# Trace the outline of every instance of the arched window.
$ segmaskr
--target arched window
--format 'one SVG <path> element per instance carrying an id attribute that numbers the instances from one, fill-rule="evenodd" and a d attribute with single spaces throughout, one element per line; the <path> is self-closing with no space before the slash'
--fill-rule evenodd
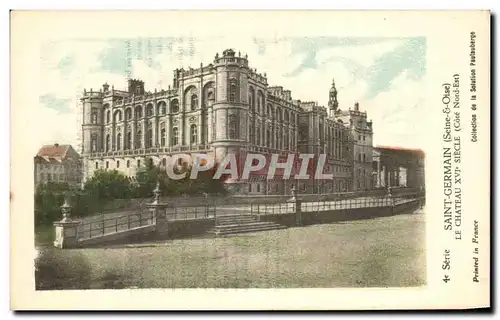
<path id="1" fill-rule="evenodd" d="M 122 120 L 122 115 L 120 110 L 119 110 L 114 113 L 114 117 L 113 121 L 116 122 L 118 122 Z"/>
<path id="2" fill-rule="evenodd" d="M 249 98 L 249 102 L 250 108 L 253 113 L 255 112 L 255 92 L 253 88 L 254 87 L 250 87 Z"/>
<path id="3" fill-rule="evenodd" d="M 142 108 L 141 106 L 137 106 L 135 109 L 135 118 L 137 119 L 142 118 Z"/>
<path id="4" fill-rule="evenodd" d="M 130 132 L 128 132 L 126 137 L 125 148 L 126 149 L 130 149 L 131 147 L 132 137 L 132 133 Z"/>
<path id="5" fill-rule="evenodd" d="M 358 154 L 358 160 L 360 163 L 362 159 L 361 158 L 361 154 Z"/>
<path id="6" fill-rule="evenodd" d="M 98 112 L 96 108 L 92 108 L 91 115 L 91 123 L 93 124 L 97 124 L 98 120 Z"/>
<path id="7" fill-rule="evenodd" d="M 111 112 L 109 109 L 106 113 L 106 123 L 110 123 L 111 119 Z"/>
<path id="8" fill-rule="evenodd" d="M 209 91 L 207 94 L 207 101 L 209 106 L 211 106 L 213 104 L 214 100 L 215 100 L 213 91 Z"/>
<path id="9" fill-rule="evenodd" d="M 171 113 L 178 113 L 179 111 L 179 103 L 177 99 L 174 99 L 171 103 Z"/>
<path id="10" fill-rule="evenodd" d="M 289 134 L 286 130 L 284 136 L 284 149 L 287 150 L 289 149 Z"/>
<path id="11" fill-rule="evenodd" d="M 159 110 L 159 114 L 161 115 L 165 115 L 166 113 L 166 103 L 163 101 L 162 101 L 158 103 L 158 107 L 157 109 Z"/>
<path id="12" fill-rule="evenodd" d="M 110 136 L 108 133 L 106 136 L 106 150 L 104 151 L 109 152 L 110 150 Z"/>
<path id="13" fill-rule="evenodd" d="M 92 134 L 91 139 L 91 152 L 96 152 L 97 150 L 97 134 Z"/>
<path id="14" fill-rule="evenodd" d="M 177 127 L 174 127 L 172 130 L 172 146 L 175 146 L 179 144 L 179 131 Z"/>
<path id="15" fill-rule="evenodd" d="M 153 132 L 151 128 L 149 128 L 148 130 L 147 128 L 146 137 L 146 148 L 150 148 L 153 146 L 153 142 L 152 135 L 153 137 Z"/>
<path id="16" fill-rule="evenodd" d="M 261 112 L 261 107 L 263 112 L 264 110 L 264 103 L 263 105 L 264 100 L 263 95 L 261 91 L 258 92 L 257 105 L 257 113 L 260 114 Z"/>
<path id="17" fill-rule="evenodd" d="M 121 133 L 118 133 L 116 137 L 116 150 L 121 150 L 121 137 L 122 137 Z"/>
<path id="18" fill-rule="evenodd" d="M 165 146 L 165 135 L 166 131 L 163 127 L 161 130 L 161 134 L 160 143 L 162 147 Z"/>
<path id="19" fill-rule="evenodd" d="M 197 109 L 198 105 L 198 98 L 196 94 L 193 94 L 191 97 L 191 110 L 193 111 Z"/>
<path id="20" fill-rule="evenodd" d="M 137 132 L 136 143 L 136 148 L 142 148 L 142 132 L 140 130 Z"/>
<path id="21" fill-rule="evenodd" d="M 132 112 L 131 108 L 127 108 L 125 111 L 125 120 L 130 120 L 132 117 Z"/>
<path id="22" fill-rule="evenodd" d="M 268 104 L 267 109 L 267 115 L 271 120 L 273 117 L 272 112 L 272 108 L 271 104 Z"/>
<path id="23" fill-rule="evenodd" d="M 289 114 L 287 110 L 285 110 L 284 113 L 284 119 L 285 123 L 288 123 L 289 121 Z"/>
<path id="24" fill-rule="evenodd" d="M 146 107 L 146 117 L 152 117 L 154 115 L 154 111 L 153 104 L 148 104 Z"/>
<path id="25" fill-rule="evenodd" d="M 277 108 L 276 111 L 276 117 L 279 123 L 280 122 L 282 121 L 282 112 L 281 108 Z"/>
<path id="26" fill-rule="evenodd" d="M 231 113 L 228 117 L 228 138 L 231 139 L 237 139 L 238 137 L 238 120 L 236 115 L 232 114 Z"/>
<path id="27" fill-rule="evenodd" d="M 236 102 L 237 100 L 237 80 L 235 79 L 230 79 L 229 92 L 229 102 Z"/>
<path id="28" fill-rule="evenodd" d="M 190 143 L 193 144 L 197 144 L 197 126 L 194 124 L 192 124 L 190 128 L 191 138 Z"/>
<path id="29" fill-rule="evenodd" d="M 267 147 L 271 147 L 271 132 L 268 128 L 266 132 L 266 145 Z"/>

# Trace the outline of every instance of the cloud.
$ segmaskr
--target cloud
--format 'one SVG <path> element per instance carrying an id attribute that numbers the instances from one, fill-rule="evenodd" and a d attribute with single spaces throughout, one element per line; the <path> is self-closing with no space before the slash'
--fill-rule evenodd
<path id="1" fill-rule="evenodd" d="M 41 96 L 40 95 L 39 102 L 42 104 L 46 107 L 61 112 L 65 112 L 69 111 L 70 107 L 69 106 L 71 99 L 59 99 L 53 94 L 46 94 Z"/>

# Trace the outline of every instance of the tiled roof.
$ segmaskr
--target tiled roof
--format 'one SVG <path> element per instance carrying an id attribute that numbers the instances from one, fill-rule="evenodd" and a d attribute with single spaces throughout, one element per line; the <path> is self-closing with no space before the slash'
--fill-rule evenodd
<path id="1" fill-rule="evenodd" d="M 419 149 L 406 148 L 393 146 L 376 146 L 375 149 L 392 151 L 396 151 L 409 152 L 418 153 L 423 155 L 424 154 L 423 150 Z"/>
<path id="2" fill-rule="evenodd" d="M 71 145 L 60 145 L 56 143 L 52 145 L 45 145 L 41 147 L 36 156 L 42 158 L 43 158 L 47 161 L 56 160 L 60 161 L 72 157 L 78 157 L 78 154 L 74 150 Z"/>

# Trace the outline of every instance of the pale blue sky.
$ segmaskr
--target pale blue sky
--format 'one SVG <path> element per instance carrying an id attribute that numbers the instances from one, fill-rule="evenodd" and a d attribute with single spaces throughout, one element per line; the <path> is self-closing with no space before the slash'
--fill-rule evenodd
<path id="1" fill-rule="evenodd" d="M 406 70 L 409 76 L 419 79 L 425 74 L 425 53 L 426 49 L 425 38 L 349 38 L 317 37 L 315 38 L 284 38 L 276 41 L 288 41 L 292 43 L 290 56 L 298 55 L 302 56 L 301 62 L 289 73 L 281 74 L 285 77 L 293 78 L 299 75 L 307 69 L 314 70 L 320 69 L 326 64 L 332 62 L 339 62 L 352 72 L 355 78 L 365 78 L 369 85 L 369 89 L 361 99 L 373 97 L 389 88 L 392 80 Z M 172 52 L 174 44 L 189 43 L 190 39 L 182 38 L 136 38 L 134 39 L 125 39 L 109 40 L 99 54 L 97 63 L 91 71 L 113 73 L 124 77 L 131 76 L 130 69 L 127 65 L 127 57 L 137 61 L 143 61 L 152 68 L 160 68 L 158 62 L 154 61 L 155 57 L 165 52 Z M 401 44 L 390 51 L 378 57 L 371 66 L 363 66 L 352 58 L 333 56 L 326 60 L 319 62 L 316 57 L 317 53 L 325 49 L 341 47 L 362 47 L 371 44 L 376 44 L 393 40 L 400 40 Z M 70 108 L 70 100 L 57 97 L 57 92 L 49 94 L 46 93 L 40 96 L 40 102 L 51 108 L 61 112 L 67 112 Z M 74 54 L 69 54 L 61 57 L 56 67 L 62 76 L 70 74 L 78 65 Z M 254 38 L 252 42 L 255 46 L 258 54 L 265 57 L 268 44 L 271 40 L 262 40 Z M 179 59 L 196 55 L 197 47 L 188 45 L 188 50 L 172 53 Z M 50 48 L 46 48 L 45 54 L 51 54 Z M 211 61 L 199 61 L 207 64 Z M 44 58 L 42 54 L 42 62 Z"/>

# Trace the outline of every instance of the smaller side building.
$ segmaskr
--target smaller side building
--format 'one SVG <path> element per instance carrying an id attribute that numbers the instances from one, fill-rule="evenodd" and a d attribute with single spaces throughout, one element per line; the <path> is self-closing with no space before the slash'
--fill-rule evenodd
<path id="1" fill-rule="evenodd" d="M 373 148 L 373 174 L 374 188 L 401 187 L 416 188 L 421 190 L 425 189 L 425 155 L 423 151 L 419 149 L 411 149 L 395 147 L 379 146 Z"/>
<path id="2" fill-rule="evenodd" d="M 80 156 L 71 145 L 60 145 L 56 143 L 55 144 L 42 146 L 34 158 L 34 172 L 35 186 L 49 182 L 67 183 L 71 186 L 76 187 L 80 187 L 82 179 L 82 162 Z"/>

